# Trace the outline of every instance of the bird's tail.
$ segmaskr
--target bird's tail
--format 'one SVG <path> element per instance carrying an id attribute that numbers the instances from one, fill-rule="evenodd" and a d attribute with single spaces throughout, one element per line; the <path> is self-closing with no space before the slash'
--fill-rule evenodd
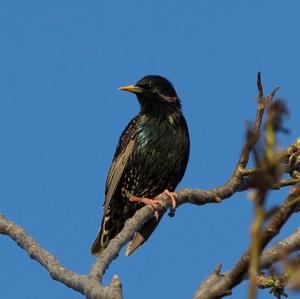
<path id="1" fill-rule="evenodd" d="M 96 238 L 92 245 L 91 250 L 91 254 L 97 256 L 99 256 L 106 247 L 107 247 L 108 243 L 109 242 L 105 242 L 108 237 L 108 231 L 106 231 L 103 229 L 105 225 L 105 218 L 103 218 L 101 226 Z"/>
<path id="2" fill-rule="evenodd" d="M 102 220 L 101 227 L 95 240 L 91 248 L 91 253 L 96 256 L 100 256 L 102 252 L 108 245 L 109 241 L 115 237 L 123 228 L 126 220 L 132 216 L 128 217 L 128 215 L 118 215 L 118 217 L 114 217 L 109 208 Z M 146 242 L 159 223 L 164 213 L 158 215 L 158 218 L 154 217 L 144 224 L 140 230 L 134 235 L 133 240 L 129 244 L 126 250 L 126 256 L 129 256 L 145 242 Z"/>
<path id="3" fill-rule="evenodd" d="M 122 229 L 126 220 L 128 217 L 128 215 L 121 215 L 113 213 L 112 213 L 110 208 L 109 207 L 102 220 L 101 226 L 96 238 L 92 245 L 91 249 L 91 253 L 96 256 L 99 256 L 102 252 L 108 245 L 110 240 L 114 238 Z"/>
<path id="4" fill-rule="evenodd" d="M 162 218 L 163 214 L 163 213 L 158 215 L 158 218 L 154 217 L 144 224 L 140 230 L 134 235 L 133 239 L 128 245 L 125 255 L 128 256 L 130 255 L 136 250 L 145 242 L 146 242 L 159 223 Z"/>

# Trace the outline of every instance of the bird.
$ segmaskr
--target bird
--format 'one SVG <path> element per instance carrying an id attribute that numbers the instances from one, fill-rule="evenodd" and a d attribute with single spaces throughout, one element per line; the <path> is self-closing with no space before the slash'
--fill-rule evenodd
<path id="1" fill-rule="evenodd" d="M 103 206 L 103 216 L 99 232 L 91 248 L 91 253 L 96 256 L 100 255 L 110 242 L 122 229 L 127 219 L 132 218 L 135 212 L 147 204 L 154 206 L 158 201 L 155 197 L 164 192 L 170 199 L 174 208 L 176 203 L 174 190 L 183 177 L 188 163 L 190 147 L 190 140 L 188 127 L 181 108 L 181 102 L 169 80 L 159 75 L 148 75 L 139 80 L 136 84 L 120 87 L 119 90 L 130 92 L 135 94 L 140 105 L 140 111 L 129 123 L 121 135 L 107 176 L 105 188 L 105 198 Z M 130 255 L 148 239 L 159 223 L 164 213 L 156 213 L 134 236 L 127 249 L 125 255 Z"/>

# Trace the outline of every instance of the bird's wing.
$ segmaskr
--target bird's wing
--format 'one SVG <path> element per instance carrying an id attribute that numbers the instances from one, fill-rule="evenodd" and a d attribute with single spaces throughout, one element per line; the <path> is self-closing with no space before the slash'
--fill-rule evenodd
<path id="1" fill-rule="evenodd" d="M 127 145 L 126 146 L 114 159 L 107 177 L 106 184 L 106 190 L 104 206 L 104 214 L 105 214 L 109 206 L 111 200 L 114 195 L 119 183 L 119 182 L 124 170 L 130 156 L 133 151 L 135 142 L 134 139 L 130 139 Z"/>

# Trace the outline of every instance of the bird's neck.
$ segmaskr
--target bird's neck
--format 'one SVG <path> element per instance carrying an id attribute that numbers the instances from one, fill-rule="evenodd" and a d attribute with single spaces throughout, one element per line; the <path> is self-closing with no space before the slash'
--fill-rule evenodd
<path id="1" fill-rule="evenodd" d="M 167 103 L 167 104 L 163 103 L 158 105 L 156 103 L 155 107 L 148 105 L 149 106 L 144 105 L 141 107 L 140 116 L 144 121 L 149 122 L 161 123 L 162 122 L 168 124 L 172 126 L 179 124 L 183 116 L 182 115 L 181 107 L 179 106 L 180 105 Z"/>

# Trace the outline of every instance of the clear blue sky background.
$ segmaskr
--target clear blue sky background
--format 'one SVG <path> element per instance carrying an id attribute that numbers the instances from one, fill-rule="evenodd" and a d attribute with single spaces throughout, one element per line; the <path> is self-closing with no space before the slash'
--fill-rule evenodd
<path id="1" fill-rule="evenodd" d="M 135 82 L 146 74 L 162 74 L 173 82 L 182 101 L 192 140 L 189 166 L 180 187 L 208 188 L 220 185 L 229 177 L 236 162 L 243 140 L 246 121 L 255 118 L 256 72 L 261 69 L 266 93 L 278 83 L 281 87 L 279 94 L 287 100 L 291 115 L 286 124 L 291 130 L 290 136 L 281 136 L 281 144 L 286 145 L 300 135 L 299 111 L 300 107 L 300 32 L 300 1 L 177 1 L 173 0 L 157 1 L 36 1 L 23 1 L 0 1 L 0 14 L 0 212 L 21 225 L 68 268 L 81 273 L 88 272 L 94 259 L 90 254 L 90 246 L 97 232 L 101 216 L 105 179 L 119 135 L 127 123 L 139 110 L 135 96 L 117 91 L 119 86 Z M 249 239 L 249 224 L 252 218 L 252 205 L 245 193 L 236 195 L 222 204 L 199 207 L 185 205 L 178 210 L 175 218 L 165 218 L 147 244 L 131 257 L 124 257 L 124 250 L 107 272 L 105 283 L 115 274 L 119 275 L 124 285 L 125 298 L 149 298 L 190 298 L 200 282 L 222 261 L 225 270 L 230 268 L 247 246 Z M 4 299 L 25 298 L 82 298 L 79 294 L 50 278 L 47 272 L 9 239 L 0 236 L 0 282 L 0 297 Z M 248 284 L 244 283 L 234 291 L 232 298 L 246 298 Z M 283 231 L 282 237 L 292 233 L 299 223 L 297 214 Z M 270 195 L 268 206 L 274 205 L 286 195 L 286 191 Z M 260 298 L 271 298 L 267 291 L 260 291 Z M 299 298 L 297 294 L 288 298 Z"/>

